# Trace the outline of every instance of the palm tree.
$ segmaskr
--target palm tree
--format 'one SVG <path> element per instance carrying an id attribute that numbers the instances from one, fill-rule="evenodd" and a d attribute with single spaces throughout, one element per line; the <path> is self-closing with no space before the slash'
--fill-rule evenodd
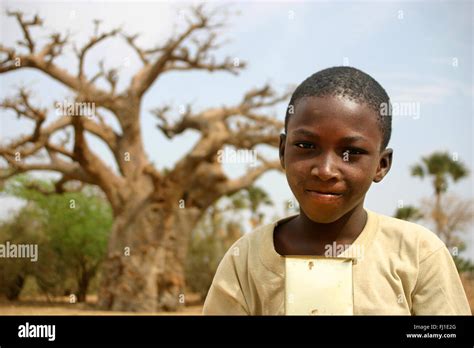
<path id="1" fill-rule="evenodd" d="M 395 215 L 395 219 L 396 218 L 408 221 L 416 221 L 422 218 L 423 214 L 419 211 L 419 209 L 413 206 L 410 205 L 408 206 L 397 208 Z"/>
<path id="2" fill-rule="evenodd" d="M 423 157 L 421 163 L 415 164 L 411 169 L 412 176 L 417 176 L 423 179 L 426 176 L 431 176 L 433 179 L 433 188 L 434 186 L 436 200 L 432 215 L 435 222 L 438 234 L 442 232 L 444 228 L 446 218 L 441 208 L 441 202 L 442 196 L 447 190 L 449 176 L 455 182 L 468 176 L 468 170 L 462 162 L 455 160 L 446 152 L 436 152 L 428 156 Z"/>

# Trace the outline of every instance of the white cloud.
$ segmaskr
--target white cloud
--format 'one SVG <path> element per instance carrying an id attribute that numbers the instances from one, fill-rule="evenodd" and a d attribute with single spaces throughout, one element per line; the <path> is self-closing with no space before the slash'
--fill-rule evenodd
<path id="1" fill-rule="evenodd" d="M 463 81 L 445 78 L 446 77 L 429 77 L 414 73 L 395 72 L 391 73 L 385 73 L 377 74 L 377 78 L 384 81 L 382 85 L 387 87 L 388 92 L 392 100 L 401 101 L 411 101 L 429 104 L 440 104 L 446 102 L 447 98 L 457 97 L 456 98 L 462 97 L 473 98 L 474 92 L 473 85 Z"/>

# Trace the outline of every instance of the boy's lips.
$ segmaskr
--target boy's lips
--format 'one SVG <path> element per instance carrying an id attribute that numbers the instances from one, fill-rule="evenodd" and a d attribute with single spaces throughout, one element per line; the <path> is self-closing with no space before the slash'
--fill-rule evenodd
<path id="1" fill-rule="evenodd" d="M 319 193 L 317 194 L 328 195 L 332 195 L 339 196 L 343 194 L 343 191 L 334 189 L 333 190 L 325 189 L 307 189 L 304 191 Z"/>
<path id="2" fill-rule="evenodd" d="M 305 192 L 306 193 L 313 199 L 314 199 L 323 203 L 330 203 L 338 200 L 343 196 L 343 192 L 330 191 L 316 190 L 312 190 L 306 189 Z"/>

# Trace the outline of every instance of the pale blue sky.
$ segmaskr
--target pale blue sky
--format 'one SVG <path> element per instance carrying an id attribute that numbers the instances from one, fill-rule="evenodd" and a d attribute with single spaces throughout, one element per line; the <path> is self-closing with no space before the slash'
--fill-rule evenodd
<path id="1" fill-rule="evenodd" d="M 146 148 L 150 157 L 160 168 L 169 167 L 193 145 L 198 135 L 190 131 L 169 142 L 156 127 L 156 122 L 148 110 L 171 101 L 177 113 L 178 104 L 192 103 L 196 110 L 205 107 L 236 103 L 248 89 L 269 82 L 278 90 L 297 84 L 311 74 L 321 69 L 346 63 L 370 74 L 383 85 L 394 102 L 420 102 L 420 118 L 401 116 L 394 119 L 391 146 L 394 150 L 394 162 L 391 172 L 382 183 L 373 185 L 367 196 L 366 208 L 392 216 L 400 199 L 406 204 L 415 204 L 432 194 L 431 182 L 411 178 L 408 168 L 423 156 L 437 150 L 453 151 L 472 170 L 474 161 L 472 137 L 473 131 L 473 6 L 471 1 L 436 2 L 432 1 L 402 2 L 307 2 L 251 2 L 229 3 L 227 7 L 241 15 L 232 16 L 223 36 L 231 41 L 220 50 L 218 56 L 237 57 L 248 62 L 248 68 L 237 77 L 226 73 L 171 73 L 160 78 L 146 95 L 143 104 L 142 127 Z M 143 33 L 141 44 L 151 46 L 164 40 L 179 23 L 178 10 L 186 8 L 186 2 L 106 2 L 94 3 L 80 2 L 2 1 L 2 8 L 21 9 L 30 14 L 38 12 L 44 17 L 48 28 L 71 31 L 75 39 L 83 43 L 92 31 L 91 20 L 101 18 L 106 29 L 122 24 L 127 31 Z M 39 73 L 27 70 L 0 75 L 0 97 L 12 95 L 14 86 L 25 85 L 31 88 L 41 105 L 50 106 L 53 100 L 62 100 L 69 94 L 61 85 Z M 86 72 L 92 74 L 100 58 L 105 57 L 106 66 L 121 66 L 122 78 L 119 88 L 125 86 L 139 63 L 133 51 L 117 39 L 99 46 L 88 57 Z M 268 216 L 282 215 L 282 202 L 292 197 L 284 176 L 278 173 L 268 173 L 257 182 L 269 192 L 279 208 Z M 1 141 L 10 139 L 12 135 L 27 132 L 30 124 L 11 116 L 1 115 Z M 18 38 L 19 29 L 14 21 L 1 15 L 1 42 L 9 45 Z M 451 187 L 452 191 L 465 199 L 473 197 L 473 176 Z M 69 55 L 57 61 L 66 68 L 76 69 L 76 61 Z M 95 142 L 94 148 L 110 162 L 111 158 L 104 145 Z M 226 167 L 231 176 L 242 174 L 244 169 L 235 165 Z M 283 119 L 286 104 L 272 109 L 277 118 Z M 471 255 L 473 243 L 473 228 L 464 237 L 469 240 Z M 264 149 L 264 154 L 277 158 L 277 150 Z M 44 38 L 47 32 L 37 31 Z M 7 210 L 2 203 L 3 214 Z"/>

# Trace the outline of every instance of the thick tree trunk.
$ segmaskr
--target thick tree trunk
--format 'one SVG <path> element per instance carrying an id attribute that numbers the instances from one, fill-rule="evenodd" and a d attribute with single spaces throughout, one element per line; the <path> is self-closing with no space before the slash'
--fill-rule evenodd
<path id="1" fill-rule="evenodd" d="M 121 311 L 146 312 L 152 312 L 157 310 L 157 301 L 158 287 L 157 278 L 160 265 L 164 264 L 164 255 L 163 240 L 170 228 L 172 218 L 171 214 L 167 213 L 162 205 L 150 201 L 137 199 L 122 209 L 122 213 L 115 217 L 108 246 L 108 255 L 102 266 L 102 282 L 99 293 L 99 306 L 104 309 Z"/>
<path id="2" fill-rule="evenodd" d="M 86 302 L 88 289 L 91 281 L 95 275 L 97 270 L 98 264 L 91 267 L 87 267 L 87 263 L 83 262 L 80 267 L 80 269 L 77 280 L 78 285 L 77 298 L 77 302 Z"/>
<path id="3" fill-rule="evenodd" d="M 23 274 L 19 274 L 15 276 L 14 280 L 8 288 L 8 290 L 6 296 L 8 300 L 13 301 L 18 300 L 20 294 L 23 288 L 23 287 L 25 280 L 25 275 Z"/>
<path id="4" fill-rule="evenodd" d="M 80 302 L 86 302 L 87 291 L 89 286 L 90 280 L 89 275 L 86 273 L 84 273 L 81 277 L 81 278 L 78 285 L 78 292 L 77 301 Z"/>
<path id="5" fill-rule="evenodd" d="M 188 247 L 192 231 L 201 217 L 202 212 L 195 208 L 188 208 L 184 209 L 179 209 L 175 212 L 174 227 L 164 244 L 165 246 L 165 266 L 161 271 L 158 280 L 158 305 L 160 309 L 167 311 L 176 311 L 182 309 L 186 304 L 186 289 L 185 268 L 186 258 L 188 255 Z"/>
<path id="6" fill-rule="evenodd" d="M 171 208 L 163 204 L 146 199 L 128 204 L 121 215 L 115 217 L 108 248 L 108 255 L 102 266 L 102 282 L 99 294 L 99 306 L 104 309 L 122 311 L 145 312 L 153 312 L 161 310 L 175 310 L 181 305 L 185 305 L 185 292 L 184 265 L 190 233 L 196 222 L 199 214 L 194 210 L 189 209 Z"/>

